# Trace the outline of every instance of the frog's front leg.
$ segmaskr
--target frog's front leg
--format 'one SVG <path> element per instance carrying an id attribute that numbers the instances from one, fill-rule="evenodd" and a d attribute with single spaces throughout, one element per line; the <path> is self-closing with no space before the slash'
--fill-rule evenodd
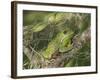
<path id="1" fill-rule="evenodd" d="M 59 52 L 66 52 L 72 49 L 73 47 L 73 43 L 72 45 L 71 41 L 69 41 L 68 44 L 67 44 L 64 46 L 60 46 L 59 48 Z"/>

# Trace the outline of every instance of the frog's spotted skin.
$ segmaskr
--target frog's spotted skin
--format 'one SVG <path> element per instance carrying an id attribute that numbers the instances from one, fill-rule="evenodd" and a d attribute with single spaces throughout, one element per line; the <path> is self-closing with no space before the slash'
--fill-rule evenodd
<path id="1" fill-rule="evenodd" d="M 72 49 L 73 46 L 72 45 L 71 40 L 74 34 L 74 32 L 70 30 L 66 31 L 67 30 L 60 32 L 59 32 L 54 39 L 50 42 L 49 43 L 46 50 L 44 51 L 42 52 L 44 53 L 42 53 L 45 58 L 50 59 L 52 55 L 53 54 L 58 50 L 60 52 L 65 52 L 71 49 Z"/>

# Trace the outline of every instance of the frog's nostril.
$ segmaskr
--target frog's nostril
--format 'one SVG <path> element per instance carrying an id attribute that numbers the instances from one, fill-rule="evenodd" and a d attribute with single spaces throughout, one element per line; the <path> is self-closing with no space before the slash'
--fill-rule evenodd
<path id="1" fill-rule="evenodd" d="M 62 32 L 65 34 L 68 32 L 66 31 Z"/>

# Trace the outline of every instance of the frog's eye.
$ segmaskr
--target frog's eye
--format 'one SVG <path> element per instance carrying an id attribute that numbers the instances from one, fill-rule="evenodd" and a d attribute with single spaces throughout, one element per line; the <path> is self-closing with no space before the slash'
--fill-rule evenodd
<path id="1" fill-rule="evenodd" d="M 68 32 L 66 31 L 62 32 L 65 34 Z"/>

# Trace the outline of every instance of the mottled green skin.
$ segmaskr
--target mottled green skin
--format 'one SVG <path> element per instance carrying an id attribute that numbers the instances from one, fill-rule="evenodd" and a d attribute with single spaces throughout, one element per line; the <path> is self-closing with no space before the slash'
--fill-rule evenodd
<path id="1" fill-rule="evenodd" d="M 71 41 L 74 34 L 74 32 L 70 30 L 66 31 L 63 31 L 57 34 L 57 35 L 53 40 L 52 39 L 50 43 L 49 41 L 49 43 L 46 50 L 42 53 L 45 58 L 50 59 L 52 55 L 53 54 L 58 50 L 60 52 L 66 52 L 71 49 L 72 49 L 73 46 L 72 45 Z"/>

